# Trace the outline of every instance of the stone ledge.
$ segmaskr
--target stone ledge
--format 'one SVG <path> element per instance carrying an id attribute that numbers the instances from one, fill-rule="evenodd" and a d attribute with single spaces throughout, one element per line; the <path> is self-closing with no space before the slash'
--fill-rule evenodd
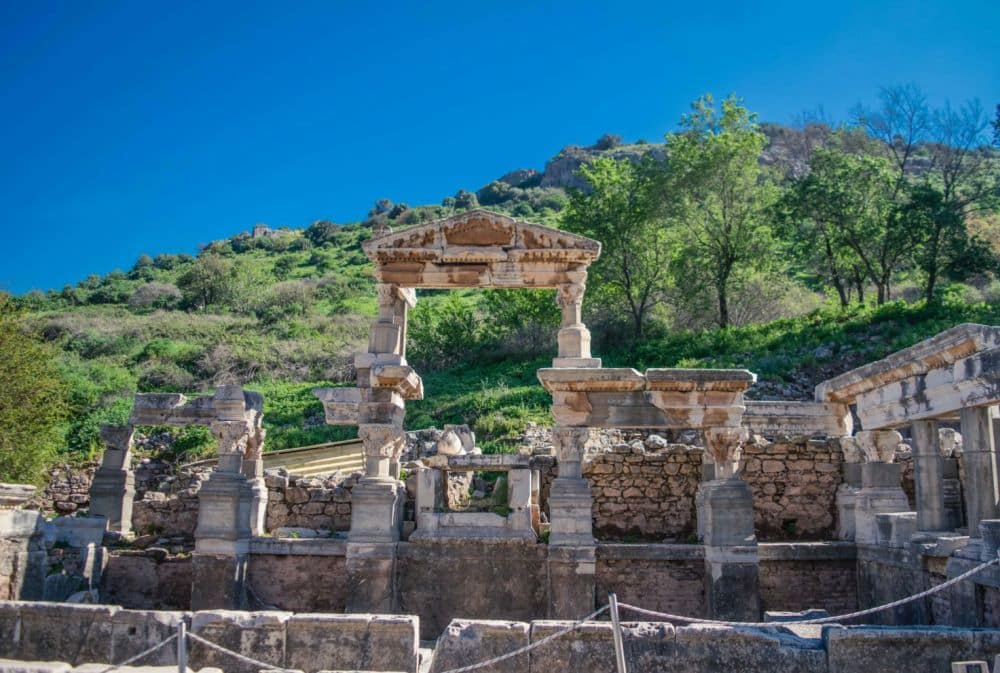
<path id="1" fill-rule="evenodd" d="M 699 560 L 704 559 L 705 553 L 704 545 L 647 543 L 637 544 L 621 543 L 597 543 L 597 556 L 602 559 L 621 560 L 651 560 L 678 561 Z"/>
<path id="2" fill-rule="evenodd" d="M 761 561 L 796 561 L 855 560 L 857 556 L 857 546 L 852 542 L 823 542 L 759 543 L 758 552 Z"/>
<path id="3" fill-rule="evenodd" d="M 265 555 L 293 555 L 316 556 L 346 556 L 347 540 L 323 538 L 297 539 L 257 537 L 250 540 L 250 554 Z"/>

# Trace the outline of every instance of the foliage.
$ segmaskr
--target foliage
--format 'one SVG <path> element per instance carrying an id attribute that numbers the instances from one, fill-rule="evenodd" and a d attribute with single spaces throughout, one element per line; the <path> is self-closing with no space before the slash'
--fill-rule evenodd
<path id="1" fill-rule="evenodd" d="M 41 343 L 24 329 L 22 317 L 6 294 L 0 294 L 0 422 L 0 481 L 39 483 L 43 477 L 43 471 L 55 457 L 67 411 L 65 383 L 60 377 L 52 349 Z"/>
<path id="2" fill-rule="evenodd" d="M 716 292 L 719 326 L 724 328 L 730 325 L 730 298 L 735 277 L 751 264 L 760 269 L 771 260 L 774 247 L 769 223 L 771 207 L 777 196 L 776 188 L 766 179 L 758 159 L 767 139 L 757 126 L 756 119 L 735 97 L 729 97 L 717 108 L 710 94 L 692 103 L 692 112 L 682 118 L 682 130 L 667 136 L 668 157 L 662 176 L 664 207 L 683 232 L 680 276 L 689 288 L 696 288 L 698 279 L 710 283 Z"/>
<path id="3" fill-rule="evenodd" d="M 563 218 L 563 224 L 567 230 L 600 240 L 603 245 L 602 255 L 590 270 L 593 285 L 603 285 L 602 309 L 625 303 L 631 316 L 633 338 L 640 339 L 652 308 L 662 298 L 674 245 L 660 218 L 656 216 L 653 201 L 652 165 L 638 166 L 630 162 L 618 162 L 609 158 L 597 158 L 591 165 L 583 167 L 580 171 L 590 186 L 590 192 L 574 192 Z"/>

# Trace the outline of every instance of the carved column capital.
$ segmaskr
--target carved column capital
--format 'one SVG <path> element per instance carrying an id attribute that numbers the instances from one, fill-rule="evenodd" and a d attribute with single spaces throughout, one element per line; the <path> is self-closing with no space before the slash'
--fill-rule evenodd
<path id="1" fill-rule="evenodd" d="M 119 451 L 126 452 L 130 450 L 132 446 L 134 434 L 134 427 L 131 425 L 114 425 L 102 424 L 100 427 L 100 438 L 107 448 Z"/>
<path id="2" fill-rule="evenodd" d="M 586 287 L 586 283 L 580 282 L 578 283 L 569 283 L 561 285 L 557 288 L 556 302 L 559 307 L 564 308 L 570 305 L 578 305 L 582 304 L 583 299 Z"/>
<path id="3" fill-rule="evenodd" d="M 725 479 L 734 477 L 738 474 L 740 461 L 742 456 L 743 446 L 750 438 L 749 430 L 744 427 L 723 427 L 721 428 L 709 428 L 705 432 L 706 451 L 716 466 L 716 479 Z"/>
<path id="4" fill-rule="evenodd" d="M 947 428 L 939 428 L 938 431 L 940 452 L 945 457 L 952 457 L 962 453 L 963 441 L 962 435 L 953 429 Z"/>
<path id="5" fill-rule="evenodd" d="M 218 443 L 218 451 L 219 455 L 232 454 L 238 454 L 242 455 L 246 453 L 251 428 L 248 422 L 244 421 L 215 421 L 211 423 L 210 428 Z"/>
<path id="6" fill-rule="evenodd" d="M 862 455 L 861 450 L 855 438 L 851 436 L 839 437 L 839 441 L 844 463 L 856 464 L 862 462 Z"/>
<path id="7" fill-rule="evenodd" d="M 558 426 L 553 429 L 551 434 L 559 471 L 559 478 L 582 478 L 582 464 L 587 443 L 590 437 L 590 433 L 588 427 Z"/>
<path id="8" fill-rule="evenodd" d="M 868 431 L 862 430 L 855 434 L 855 439 L 867 463 L 893 463 L 898 446 L 902 441 L 902 437 L 899 432 L 892 430 L 880 430 Z"/>

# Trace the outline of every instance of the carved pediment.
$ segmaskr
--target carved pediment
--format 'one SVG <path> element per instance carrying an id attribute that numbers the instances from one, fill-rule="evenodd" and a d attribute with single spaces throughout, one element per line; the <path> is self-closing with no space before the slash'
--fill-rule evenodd
<path id="1" fill-rule="evenodd" d="M 519 221 L 507 216 L 483 210 L 474 210 L 395 233 L 391 233 L 368 241 L 363 246 L 366 253 L 377 265 L 404 262 L 427 262 L 449 264 L 461 264 L 560 260 L 588 265 L 600 255 L 600 243 L 588 238 L 544 226 Z"/>

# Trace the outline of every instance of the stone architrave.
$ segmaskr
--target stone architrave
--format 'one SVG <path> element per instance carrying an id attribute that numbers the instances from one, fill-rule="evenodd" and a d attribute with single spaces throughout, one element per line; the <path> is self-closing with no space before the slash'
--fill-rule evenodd
<path id="1" fill-rule="evenodd" d="M 90 506 L 89 511 L 92 516 L 102 516 L 107 520 L 109 530 L 127 533 L 131 531 L 132 508 L 135 493 L 134 482 L 134 474 L 131 469 L 131 450 L 134 429 L 131 425 L 115 426 L 101 425 L 100 434 L 105 447 L 100 465 L 94 475 L 90 490 Z"/>
<path id="2" fill-rule="evenodd" d="M 753 520 L 753 495 L 750 486 L 738 476 L 743 445 L 749 438 L 749 431 L 742 427 L 709 428 L 705 431 L 706 453 L 711 455 L 716 467 L 716 479 L 700 484 L 696 498 L 699 530 L 705 549 L 705 588 L 709 617 L 716 619 L 750 621 L 757 621 L 760 616 L 759 581 L 759 558 Z"/>
<path id="3" fill-rule="evenodd" d="M 995 430 L 994 426 L 1000 417 L 1000 409 L 996 406 L 963 408 L 960 416 L 963 441 L 962 453 L 964 462 L 965 482 L 964 487 L 968 533 L 970 537 L 978 537 L 980 521 L 1000 518 L 1000 489 L 996 467 L 997 453 Z"/>
<path id="4" fill-rule="evenodd" d="M 913 453 L 915 473 L 916 521 L 916 529 L 922 532 L 948 530 L 948 519 L 944 503 L 944 482 L 943 465 L 939 441 L 939 431 L 937 422 L 932 421 L 914 421 L 911 425 L 911 435 L 913 439 Z"/>
<path id="5" fill-rule="evenodd" d="M 878 532 L 876 515 L 885 513 L 904 512 L 909 510 L 908 500 L 901 487 L 901 466 L 893 462 L 897 448 L 903 439 L 897 431 L 878 431 L 859 431 L 854 437 L 866 461 L 862 464 L 862 485 L 857 497 L 855 516 L 855 541 L 860 544 L 877 544 Z"/>

